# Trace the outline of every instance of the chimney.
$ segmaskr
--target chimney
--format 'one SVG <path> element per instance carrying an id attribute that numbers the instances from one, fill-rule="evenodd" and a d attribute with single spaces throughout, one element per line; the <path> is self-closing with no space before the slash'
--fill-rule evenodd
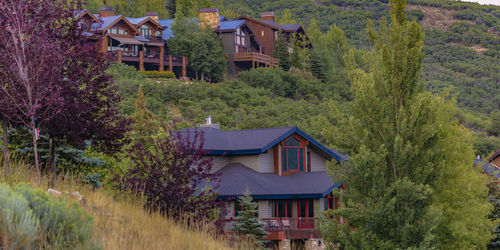
<path id="1" fill-rule="evenodd" d="M 261 13 L 261 20 L 269 21 L 273 21 L 274 23 L 274 12 L 263 12 L 265 13 Z"/>
<path id="2" fill-rule="evenodd" d="M 208 25 L 214 29 L 219 27 L 220 26 L 220 22 L 219 11 L 217 8 L 203 8 L 205 9 L 200 9 L 199 17 L 200 23 L 200 27 L 203 28 L 207 26 L 205 25 Z"/>
<path id="3" fill-rule="evenodd" d="M 212 117 L 209 115 L 206 119 L 207 124 L 201 124 L 200 127 L 208 127 L 213 128 L 220 129 L 220 124 L 213 124 L 212 121 Z"/>
<path id="4" fill-rule="evenodd" d="M 114 13 L 114 9 L 111 7 L 100 7 L 99 10 L 99 18 L 107 17 L 112 16 L 116 15 Z"/>
<path id="5" fill-rule="evenodd" d="M 146 17 L 150 17 L 156 21 L 158 22 L 159 21 L 158 12 L 146 12 L 145 15 Z"/>

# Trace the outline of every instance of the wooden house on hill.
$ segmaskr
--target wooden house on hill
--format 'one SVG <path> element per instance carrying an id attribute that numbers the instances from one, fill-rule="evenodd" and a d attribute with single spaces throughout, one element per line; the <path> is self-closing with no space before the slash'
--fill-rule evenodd
<path id="1" fill-rule="evenodd" d="M 101 51 L 108 54 L 117 61 L 134 66 L 141 71 L 148 70 L 154 70 L 163 71 L 167 65 L 170 71 L 177 72 L 180 77 L 186 77 L 186 73 L 187 61 L 185 57 L 174 57 L 167 54 L 166 44 L 163 38 L 163 31 L 167 28 L 159 23 L 157 12 L 147 12 L 145 17 L 131 18 L 120 15 L 115 15 L 113 8 L 107 7 L 101 7 L 98 14 L 93 14 L 86 10 L 84 10 L 76 14 L 82 25 L 89 25 L 89 41 L 97 43 Z"/>

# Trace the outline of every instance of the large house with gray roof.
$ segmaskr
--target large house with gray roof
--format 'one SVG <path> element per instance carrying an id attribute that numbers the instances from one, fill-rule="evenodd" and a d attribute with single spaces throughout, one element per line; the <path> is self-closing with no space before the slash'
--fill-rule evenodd
<path id="1" fill-rule="evenodd" d="M 134 18 L 116 15 L 112 7 L 101 7 L 98 14 L 93 14 L 87 10 L 83 10 L 76 13 L 76 17 L 82 25 L 89 28 L 87 34 L 88 40 L 97 44 L 99 49 L 115 60 L 133 66 L 142 71 L 153 70 L 163 71 L 167 68 L 180 77 L 187 77 L 187 57 L 170 56 L 166 41 L 174 36 L 172 31 L 173 19 L 159 19 L 157 12 L 147 12 L 144 17 Z M 300 24 L 288 24 L 280 25 L 274 22 L 274 13 L 270 12 L 262 14 L 261 20 L 243 15 L 235 19 L 230 20 L 223 16 L 219 16 L 219 10 L 215 8 L 200 9 L 198 25 L 211 27 L 220 39 L 226 54 L 228 65 L 228 73 L 231 77 L 244 70 L 259 67 L 274 67 L 279 65 L 279 60 L 273 57 L 274 44 L 280 35 L 290 41 L 291 34 L 298 34 L 302 37 L 307 37 L 303 28 Z"/>
<path id="2" fill-rule="evenodd" d="M 195 129 L 204 134 L 204 148 L 214 160 L 212 171 L 220 174 L 220 182 L 215 190 L 218 194 L 218 200 L 225 201 L 228 213 L 223 220 L 225 232 L 231 232 L 234 220 L 241 210 L 237 197 L 243 196 L 247 188 L 258 205 L 258 218 L 266 224 L 266 229 L 269 233 L 267 240 L 299 239 L 322 238 L 318 229 L 318 217 L 321 212 L 328 209 L 336 209 L 340 197 L 336 197 L 331 193 L 335 189 L 343 189 L 343 183 L 334 183 L 327 173 L 327 161 L 339 164 L 348 160 L 346 156 L 326 147 L 296 127 L 283 127 L 225 131 L 209 124 L 203 127 L 186 129 L 177 132 L 192 135 Z"/>

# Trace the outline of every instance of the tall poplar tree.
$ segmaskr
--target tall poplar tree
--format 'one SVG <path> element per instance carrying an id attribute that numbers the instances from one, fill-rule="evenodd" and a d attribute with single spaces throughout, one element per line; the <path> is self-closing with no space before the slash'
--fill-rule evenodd
<path id="1" fill-rule="evenodd" d="M 486 198 L 485 179 L 469 166 L 473 155 L 470 132 L 460 126 L 454 119 L 455 103 L 446 96 L 435 96 L 424 90 L 423 82 L 418 80 L 424 57 L 421 51 L 423 44 L 423 34 L 417 22 L 407 22 L 405 12 L 406 0 L 391 0 L 391 24 L 382 19 L 379 32 L 375 30 L 372 22 L 368 22 L 368 32 L 375 49 L 368 54 L 370 64 L 367 71 L 356 66 L 352 49 L 345 57 L 354 100 L 351 107 L 351 117 L 341 120 L 341 126 L 334 133 L 337 147 L 350 155 L 349 163 L 341 167 L 331 166 L 333 177 L 344 180 L 348 191 L 344 197 L 345 205 L 334 213 L 347 219 L 348 225 L 324 218 L 320 224 L 325 241 L 340 243 L 343 248 L 354 249 L 435 248 L 484 247 L 491 237 L 487 232 L 490 224 L 487 219 L 489 208 Z"/>

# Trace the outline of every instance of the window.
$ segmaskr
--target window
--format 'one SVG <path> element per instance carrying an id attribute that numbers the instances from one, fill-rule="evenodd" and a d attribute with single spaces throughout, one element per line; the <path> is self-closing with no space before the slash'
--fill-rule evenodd
<path id="1" fill-rule="evenodd" d="M 265 31 L 261 31 L 261 36 L 263 37 L 265 33 L 263 32 Z"/>
<path id="2" fill-rule="evenodd" d="M 152 36 L 152 30 L 146 25 L 141 25 L 140 30 L 140 31 L 143 37 L 144 36 Z"/>
<path id="3" fill-rule="evenodd" d="M 308 200 L 299 200 L 297 205 L 298 207 L 298 217 L 314 217 L 314 200 L 310 199 L 306 199 Z"/>
<path id="4" fill-rule="evenodd" d="M 292 201 L 290 200 L 275 200 L 274 202 L 273 200 L 272 215 L 274 217 L 292 217 Z"/>
<path id="5" fill-rule="evenodd" d="M 160 37 L 162 36 L 161 31 L 156 31 L 155 34 L 155 36 Z"/>
<path id="6" fill-rule="evenodd" d="M 324 206 L 325 210 L 329 209 L 333 209 L 334 210 L 338 208 L 338 198 L 330 194 L 331 195 L 326 196 L 325 198 L 325 202 Z"/>
<path id="7" fill-rule="evenodd" d="M 305 147 L 299 141 L 299 140 L 294 137 L 290 137 L 290 138 L 286 140 L 282 149 L 282 172 L 305 172 L 305 156 L 304 158 Z"/>

